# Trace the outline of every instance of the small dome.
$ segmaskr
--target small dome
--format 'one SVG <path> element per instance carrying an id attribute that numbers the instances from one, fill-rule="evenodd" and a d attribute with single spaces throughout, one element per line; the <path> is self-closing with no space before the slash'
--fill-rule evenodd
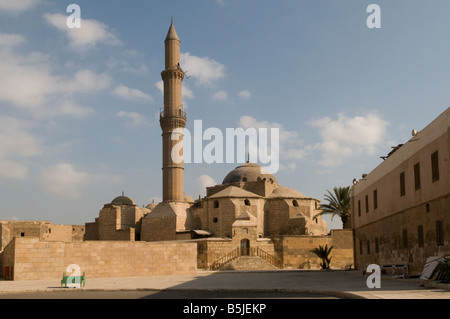
<path id="1" fill-rule="evenodd" d="M 154 209 L 157 205 L 153 202 L 149 204 L 144 208 L 146 208 L 150 210 Z"/>
<path id="2" fill-rule="evenodd" d="M 225 184 L 239 182 L 251 182 L 261 180 L 265 180 L 273 183 L 278 184 L 276 179 L 273 174 L 272 174 L 267 170 L 261 166 L 253 163 L 247 163 L 237 167 L 228 174 L 224 179 L 222 184 Z"/>
<path id="3" fill-rule="evenodd" d="M 269 198 L 293 198 L 291 199 L 300 198 L 308 198 L 305 195 L 293 189 L 287 187 L 281 186 L 277 186 L 273 191 L 268 197 Z"/>
<path id="4" fill-rule="evenodd" d="M 122 195 L 123 196 L 116 197 L 111 203 L 111 204 L 116 205 L 124 205 L 135 206 L 135 205 L 134 201 L 130 198 L 126 196 Z"/>

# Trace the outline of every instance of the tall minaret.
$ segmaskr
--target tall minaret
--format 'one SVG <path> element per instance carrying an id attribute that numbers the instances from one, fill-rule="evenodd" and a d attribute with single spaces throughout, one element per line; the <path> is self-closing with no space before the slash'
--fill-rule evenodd
<path id="1" fill-rule="evenodd" d="M 163 202 L 176 201 L 184 201 L 184 165 L 182 159 L 173 161 L 172 152 L 176 144 L 178 148 L 182 145 L 183 134 L 179 132 L 186 127 L 186 114 L 183 109 L 182 100 L 182 82 L 184 78 L 184 73 L 180 66 L 180 41 L 177 34 L 172 20 L 165 42 L 165 69 L 161 74 L 164 85 L 164 109 L 160 116 L 160 125 L 162 129 L 163 147 Z M 179 140 L 173 140 L 172 134 L 175 130 Z"/>

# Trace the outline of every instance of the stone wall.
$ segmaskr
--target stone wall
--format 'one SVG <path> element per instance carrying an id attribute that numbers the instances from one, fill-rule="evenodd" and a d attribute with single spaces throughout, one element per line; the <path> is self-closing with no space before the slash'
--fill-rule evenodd
<path id="1" fill-rule="evenodd" d="M 275 200 L 270 200 L 266 202 L 265 211 L 265 216 L 264 220 L 265 224 L 265 236 L 269 237 L 273 236 L 277 236 L 285 234 L 296 235 L 304 235 L 306 230 L 306 217 L 301 214 L 300 207 L 292 207 L 292 200 L 280 199 Z"/>
<path id="2" fill-rule="evenodd" d="M 364 269 L 370 264 L 408 264 L 410 275 L 421 274 L 427 258 L 431 256 L 446 256 L 450 255 L 450 220 L 449 216 L 450 206 L 450 196 L 442 198 L 425 203 L 382 219 L 376 223 L 372 223 L 362 226 L 355 230 L 355 247 L 356 265 L 358 269 Z M 436 223 L 441 222 L 443 231 L 440 243 L 438 237 Z"/>
<path id="3" fill-rule="evenodd" d="M 283 264 L 283 268 L 288 269 L 320 269 L 320 260 L 311 250 L 320 246 L 328 245 L 328 247 L 334 246 L 331 252 L 331 262 L 330 267 L 333 269 L 343 269 L 354 264 L 353 247 L 353 238 L 351 230 L 331 230 L 331 236 L 280 236 L 273 239 L 275 245 L 275 249 L 282 258 Z"/>
<path id="4" fill-rule="evenodd" d="M 170 275 L 194 273 L 197 269 L 197 247 L 195 242 L 132 242 L 94 241 L 65 243 L 61 242 L 44 242 L 36 238 L 15 238 L 5 249 L 2 255 L 3 263 L 2 276 L 4 267 L 8 267 L 13 270 L 14 280 L 26 280 L 61 279 L 63 273 L 69 265 L 74 264 L 79 265 L 82 272 L 86 273 L 87 278 Z"/>

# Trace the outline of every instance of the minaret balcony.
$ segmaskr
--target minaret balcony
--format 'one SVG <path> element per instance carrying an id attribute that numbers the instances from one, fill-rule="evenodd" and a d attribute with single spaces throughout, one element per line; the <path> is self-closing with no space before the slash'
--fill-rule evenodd
<path id="1" fill-rule="evenodd" d="M 176 109 L 172 112 L 169 112 L 163 109 L 160 109 L 160 119 L 169 118 L 180 118 L 186 120 L 187 118 L 186 112 L 183 110 L 183 106 L 181 106 L 181 108 Z"/>

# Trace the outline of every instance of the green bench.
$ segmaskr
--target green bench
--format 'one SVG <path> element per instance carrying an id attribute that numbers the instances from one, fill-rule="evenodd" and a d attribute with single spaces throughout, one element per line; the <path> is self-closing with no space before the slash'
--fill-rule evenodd
<path id="1" fill-rule="evenodd" d="M 65 271 L 63 274 L 63 277 L 61 281 L 61 287 L 64 286 L 66 287 L 71 284 L 80 284 L 80 287 L 84 287 L 85 285 L 85 275 L 84 271 L 82 276 L 67 276 Z"/>

